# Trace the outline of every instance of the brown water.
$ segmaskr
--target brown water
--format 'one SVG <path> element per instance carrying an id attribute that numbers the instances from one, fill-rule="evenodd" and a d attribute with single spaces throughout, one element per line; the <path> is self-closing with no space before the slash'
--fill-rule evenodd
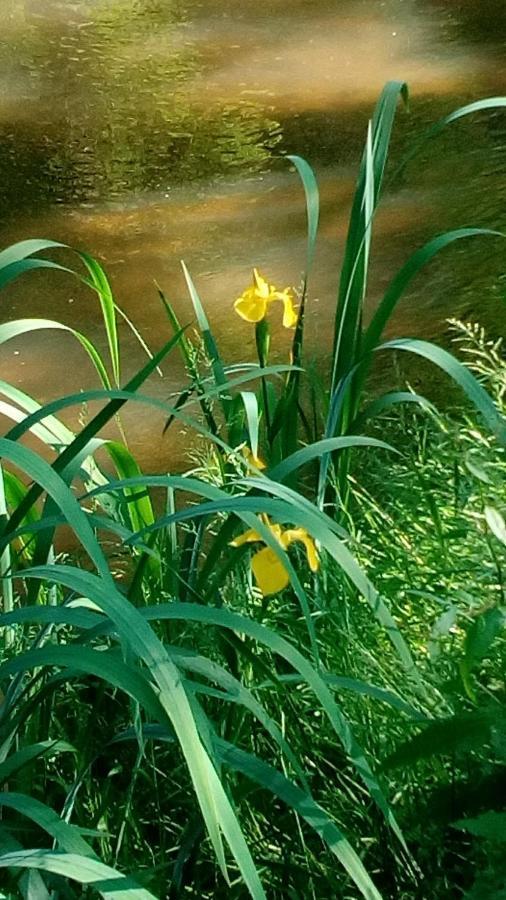
<path id="1" fill-rule="evenodd" d="M 255 264 L 280 286 L 299 283 L 304 258 L 305 216 L 302 187 L 282 154 L 298 152 L 317 170 L 322 196 L 322 220 L 311 297 L 309 345 L 322 359 L 329 348 L 338 274 L 353 186 L 368 119 L 383 83 L 392 77 L 408 80 L 412 95 L 411 113 L 400 112 L 393 145 L 393 162 L 429 123 L 459 104 L 505 91 L 506 5 L 503 0 L 308 0 L 208 0 L 201 2 L 158 0 L 1 0 L 3 37 L 0 47 L 0 160 L 1 244 L 28 237 L 51 237 L 88 250 L 102 260 L 111 277 L 118 300 L 154 350 L 169 333 L 153 282 L 159 282 L 186 323 L 191 315 L 178 260 L 186 259 L 228 360 L 235 361 L 253 353 L 251 329 L 231 312 L 231 303 L 248 283 Z M 462 224 L 505 227 L 506 119 L 499 113 L 460 123 L 433 142 L 391 187 L 377 221 L 368 309 L 374 305 L 405 256 L 434 232 Z M 450 250 L 413 287 L 389 328 L 389 334 L 444 337 L 446 316 L 453 314 L 478 316 L 495 334 L 502 328 L 503 256 L 499 243 L 480 241 Z M 0 373 L 41 400 L 96 383 L 93 373 L 69 338 L 48 333 L 10 343 L 1 350 Z M 36 272 L 2 291 L 3 318 L 45 316 L 73 324 L 103 346 L 96 301 L 65 276 Z M 125 416 L 135 449 L 153 470 L 179 457 L 182 437 L 161 438 L 160 418 L 137 408 Z M 149 389 L 163 398 L 180 384 L 184 374 L 175 359 L 166 363 L 166 378 Z M 125 376 L 139 364 L 143 354 L 123 327 Z M 274 340 L 282 359 L 287 338 L 278 326 Z"/>

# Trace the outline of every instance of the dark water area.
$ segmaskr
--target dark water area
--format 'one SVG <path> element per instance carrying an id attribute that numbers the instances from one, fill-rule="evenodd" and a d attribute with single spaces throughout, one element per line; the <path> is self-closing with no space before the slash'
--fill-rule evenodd
<path id="1" fill-rule="evenodd" d="M 2 246 L 27 237 L 49 237 L 89 251 L 102 261 L 112 280 L 116 298 L 154 350 L 170 332 L 153 283 L 160 283 L 185 323 L 192 318 L 179 262 L 186 259 L 228 361 L 253 357 L 252 329 L 232 313 L 232 301 L 248 284 L 255 265 L 280 287 L 299 284 L 305 253 L 304 191 L 284 155 L 298 152 L 314 166 L 321 188 L 322 218 L 314 274 L 310 286 L 309 351 L 324 360 L 330 346 L 337 282 L 354 182 L 370 115 L 383 83 L 395 77 L 407 80 L 411 93 L 410 111 L 400 110 L 392 145 L 391 174 L 411 144 L 432 122 L 459 105 L 506 91 L 506 4 L 501 0 L 278 0 L 186 0 L 1 0 L 2 38 L 0 45 L 0 237 Z M 455 124 L 426 147 L 390 185 L 377 220 L 367 309 L 369 313 L 408 254 L 434 233 L 464 224 L 506 229 L 506 115 L 493 111 Z M 388 329 L 388 335 L 421 336 L 448 341 L 447 316 L 479 319 L 494 337 L 503 332 L 506 319 L 503 245 L 500 239 L 476 239 L 449 249 L 416 280 Z M 11 342 L 0 348 L 0 375 L 42 400 L 96 384 L 94 373 L 71 338 L 49 332 Z M 1 319 L 47 316 L 77 327 L 104 346 L 95 298 L 64 275 L 39 271 L 2 290 Z M 161 418 L 137 408 L 124 416 L 134 449 L 148 468 L 157 469 L 178 460 L 185 436 L 161 437 Z M 158 397 L 167 397 L 185 378 L 179 362 L 168 360 L 165 379 L 149 386 Z M 126 327 L 121 325 L 125 377 L 142 362 L 143 354 Z M 276 323 L 273 342 L 283 360 L 288 337 Z"/>

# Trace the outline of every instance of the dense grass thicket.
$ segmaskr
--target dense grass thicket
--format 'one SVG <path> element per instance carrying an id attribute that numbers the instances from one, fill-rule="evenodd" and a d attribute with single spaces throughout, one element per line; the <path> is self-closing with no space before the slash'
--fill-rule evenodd
<path id="1" fill-rule="evenodd" d="M 124 383 L 117 324 L 120 312 L 103 268 L 92 257 L 47 240 L 25 240 L 0 252 L 0 286 L 39 268 L 54 270 L 54 278 L 78 278 L 99 298 L 109 354 L 75 330 L 76 353 L 88 353 L 102 386 L 41 404 L 7 382 L 1 382 L 0 412 L 9 423 L 0 443 L 1 584 L 0 650 L 0 895 L 6 898 L 256 898 L 458 898 L 497 900 L 506 896 L 506 722 L 504 569 L 506 562 L 506 367 L 501 341 L 492 343 L 478 326 L 452 322 L 455 353 L 418 339 L 381 340 L 384 329 L 405 289 L 439 251 L 457 240 L 502 241 L 499 233 L 470 227 L 439 235 L 415 252 L 392 281 L 367 327 L 362 321 L 374 224 L 399 97 L 408 100 L 405 84 L 387 84 L 369 125 L 351 213 L 336 307 L 333 349 L 325 385 L 310 376 L 304 352 L 304 327 L 319 214 L 317 181 L 306 161 L 290 157 L 302 181 L 307 204 L 308 238 L 305 273 L 299 290 L 273 285 L 260 267 L 234 304 L 238 327 L 255 331 L 257 360 L 230 365 L 223 359 L 192 276 L 183 265 L 195 322 L 181 326 L 168 296 L 159 290 L 168 325 L 167 343 Z M 180 425 L 199 439 L 201 458 L 187 472 L 144 475 L 125 442 L 100 436 L 128 402 L 164 411 L 167 432 Z M 378 353 L 424 359 L 460 391 L 461 403 L 443 411 L 401 382 L 396 391 L 372 396 L 367 375 Z M 145 382 L 178 352 L 184 359 L 188 381 L 169 403 L 149 396 Z M 278 314 L 293 336 L 289 360 L 272 365 L 269 318 Z M 23 319 L 0 324 L 0 343 L 40 329 L 61 329 L 59 322 Z M 491 98 L 460 109 L 434 126 L 426 141 L 461 117 L 506 105 L 506 99 Z M 64 425 L 65 410 L 101 401 L 77 434 Z M 60 528 L 73 531 L 74 553 L 57 554 Z"/>

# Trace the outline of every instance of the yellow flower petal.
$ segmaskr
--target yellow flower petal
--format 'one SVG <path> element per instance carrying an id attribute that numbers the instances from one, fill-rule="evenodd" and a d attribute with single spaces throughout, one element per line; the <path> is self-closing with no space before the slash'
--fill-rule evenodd
<path id="1" fill-rule="evenodd" d="M 276 292 L 276 298 L 282 301 L 284 306 L 283 315 L 283 326 L 286 328 L 294 328 L 297 322 L 298 314 L 293 302 L 293 298 L 288 288 L 284 292 Z"/>
<path id="2" fill-rule="evenodd" d="M 259 470 L 263 470 L 267 468 L 266 463 L 259 457 L 253 454 L 249 447 L 245 446 L 242 450 L 243 455 L 248 463 L 254 466 Z"/>
<path id="3" fill-rule="evenodd" d="M 286 588 L 289 583 L 289 576 L 276 554 L 270 547 L 265 547 L 254 555 L 251 562 L 251 566 L 255 579 L 262 594 L 266 596 L 276 593 Z"/>
<path id="4" fill-rule="evenodd" d="M 283 544 L 282 539 L 283 531 L 282 527 L 278 524 L 274 524 L 269 522 L 267 516 L 265 518 L 265 523 L 269 528 L 273 535 L 278 541 L 282 546 Z"/>
<path id="5" fill-rule="evenodd" d="M 262 277 L 256 268 L 253 268 L 254 289 L 258 297 L 263 299 L 268 300 L 273 288 L 269 286 L 268 282 Z"/>
<path id="6" fill-rule="evenodd" d="M 230 542 L 230 546 L 237 547 L 241 546 L 246 543 L 254 542 L 258 542 L 262 540 L 260 536 L 254 529 L 250 529 Z"/>
<path id="7" fill-rule="evenodd" d="M 250 288 L 243 293 L 234 303 L 234 310 L 246 321 L 252 323 L 256 323 L 262 320 L 265 316 L 267 309 L 267 299 L 258 296 L 254 288 Z"/>
<path id="8" fill-rule="evenodd" d="M 305 529 L 299 528 L 285 531 L 282 536 L 282 543 L 285 548 L 294 542 L 302 542 L 305 548 L 309 566 L 312 572 L 316 572 L 319 567 L 319 560 L 315 544 L 313 540 Z"/>

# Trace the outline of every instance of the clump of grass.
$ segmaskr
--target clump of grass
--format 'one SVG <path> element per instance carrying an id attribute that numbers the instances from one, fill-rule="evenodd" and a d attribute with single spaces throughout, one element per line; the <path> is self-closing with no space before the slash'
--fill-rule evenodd
<path id="1" fill-rule="evenodd" d="M 95 365 L 102 386 L 41 406 L 18 389 L 3 383 L 3 410 L 15 423 L 0 441 L 3 472 L 1 575 L 4 590 L 0 775 L 3 781 L 0 865 L 8 870 L 8 889 L 24 896 L 80 896 L 89 888 L 105 897 L 220 896 L 301 896 L 413 897 L 424 882 L 416 850 L 421 839 L 409 823 L 408 800 L 417 778 L 398 779 L 395 766 L 424 764 L 429 781 L 439 780 L 432 754 L 464 753 L 466 726 L 479 746 L 496 742 L 499 704 L 478 710 L 481 670 L 504 624 L 502 600 L 486 607 L 467 627 L 457 663 L 461 704 L 426 662 L 419 599 L 442 557 L 448 568 L 447 588 L 458 579 L 446 542 L 449 515 L 427 487 L 441 475 L 414 462 L 385 463 L 385 452 L 397 460 L 395 427 L 389 442 L 362 429 L 406 403 L 430 410 L 427 400 L 409 391 L 390 393 L 365 406 L 365 377 L 374 353 L 385 350 L 409 351 L 434 363 L 457 383 L 482 419 L 489 454 L 506 443 L 504 414 L 471 370 L 448 352 L 426 342 L 406 339 L 381 343 L 381 333 L 404 289 L 436 252 L 458 239 L 493 233 L 467 228 L 437 237 L 411 257 L 388 288 L 369 327 L 361 325 L 375 218 L 399 96 L 408 97 L 404 84 L 392 83 L 383 90 L 369 127 L 350 220 L 337 306 L 333 356 L 322 421 L 304 409 L 303 343 L 309 280 L 318 226 L 318 189 L 307 162 L 292 156 L 305 191 L 308 221 L 306 270 L 300 294 L 275 287 L 259 273 L 234 306 L 255 329 L 258 360 L 230 367 L 223 359 L 191 274 L 183 267 L 203 349 L 199 355 L 164 294 L 159 292 L 175 335 L 123 385 L 117 323 L 119 312 L 104 270 L 86 254 L 79 254 L 84 275 L 38 254 L 63 248 L 50 241 L 24 241 L 0 253 L 0 285 L 38 267 L 61 270 L 78 278 L 99 297 L 109 354 L 105 360 L 84 335 L 72 332 Z M 127 402 L 147 404 L 205 438 L 215 465 L 213 472 L 144 475 L 124 443 L 98 436 Z M 354 486 L 351 453 L 381 452 L 381 470 L 416 478 L 426 511 L 411 534 L 370 490 Z M 143 384 L 176 348 L 184 356 L 189 382 L 171 404 L 143 395 Z M 290 362 L 271 366 L 268 312 L 279 302 L 293 337 Z M 124 584 L 114 578 L 102 544 L 112 533 L 130 557 L 130 576 Z M 60 423 L 60 411 L 96 399 L 103 406 L 76 435 Z M 61 524 L 69 525 L 85 558 L 57 559 L 54 538 Z M 0 326 L 0 341 L 41 328 L 62 327 L 46 320 L 23 320 Z M 505 524 L 492 491 L 481 521 L 501 544 Z M 446 607 L 430 638 L 450 657 L 454 649 L 444 643 L 453 625 Z M 506 104 L 501 98 L 463 107 L 434 129 L 470 113 Z M 51 463 L 21 441 L 29 432 L 54 453 Z M 107 452 L 115 470 L 112 476 L 101 468 L 99 451 Z M 153 491 L 164 492 L 164 511 L 155 513 Z M 411 581 L 399 568 L 413 550 Z M 416 425 L 411 453 L 427 427 Z M 414 630 L 408 604 L 418 603 Z"/>

